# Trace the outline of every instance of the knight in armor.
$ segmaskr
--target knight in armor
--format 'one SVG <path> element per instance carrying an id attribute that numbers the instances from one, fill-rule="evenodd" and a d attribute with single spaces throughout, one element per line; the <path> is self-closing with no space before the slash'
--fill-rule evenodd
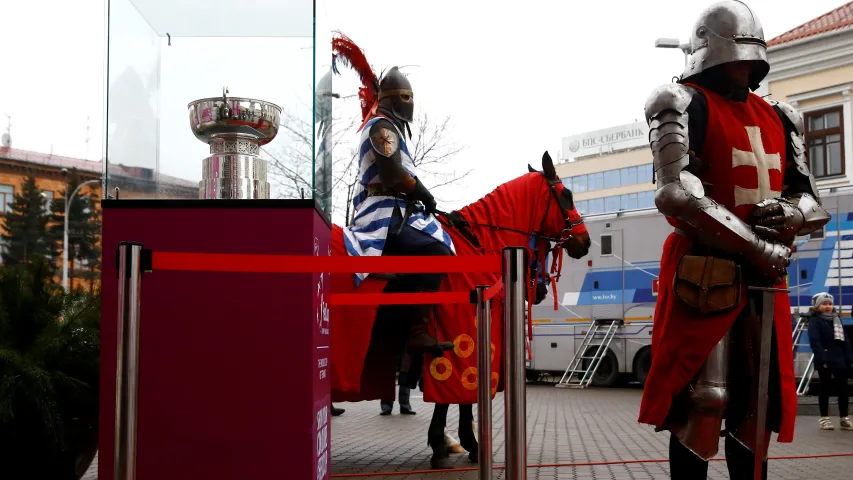
<path id="1" fill-rule="evenodd" d="M 797 403 L 793 370 L 789 297 L 783 292 L 769 294 L 768 306 L 750 287 L 785 289 L 785 276 L 795 237 L 818 230 L 831 218 L 823 208 L 807 162 L 802 116 L 790 105 L 775 101 L 768 102 L 753 93 L 769 71 L 763 30 L 756 15 L 741 1 L 724 1 L 713 4 L 701 14 L 692 31 L 691 48 L 684 73 L 677 82 L 656 88 L 645 105 L 657 187 L 654 202 L 675 229 L 663 246 L 652 342 L 652 364 L 644 389 L 639 421 L 670 432 L 670 467 L 672 479 L 707 479 L 708 459 L 717 454 L 720 437 L 724 437 L 727 464 L 731 479 L 753 479 L 753 468 L 767 477 L 767 447 L 771 431 L 778 433 L 778 442 L 792 442 Z M 762 315 L 767 314 L 772 325 L 766 391 L 768 400 L 760 400 L 760 336 Z M 764 429 L 759 427 L 759 410 L 766 412 Z M 762 462 L 756 465 L 756 445 L 763 445 L 757 455 Z"/>
<path id="2" fill-rule="evenodd" d="M 397 66 L 392 68 L 378 81 L 359 48 L 346 37 L 340 36 L 333 39 L 333 49 L 336 53 L 336 59 L 349 63 L 360 75 L 363 85 L 359 93 L 362 103 L 363 124 L 360 130 L 359 171 L 352 201 L 354 212 L 351 224 L 344 229 L 346 247 L 349 255 L 368 256 L 388 255 L 407 256 L 443 256 L 456 254 L 451 239 L 434 216 L 437 204 L 433 196 L 419 178 L 406 142 L 406 132 L 411 137 L 409 124 L 413 121 L 414 103 L 412 84 Z M 428 327 L 434 305 L 416 305 L 405 316 L 413 319 L 408 334 L 407 347 L 410 355 L 417 357 L 426 352 L 439 356 L 453 348 L 453 342 L 438 342 L 429 332 Z M 396 291 L 411 292 L 438 292 L 443 278 L 444 274 L 408 274 L 395 279 Z M 355 281 L 358 286 L 368 274 L 355 274 Z"/>

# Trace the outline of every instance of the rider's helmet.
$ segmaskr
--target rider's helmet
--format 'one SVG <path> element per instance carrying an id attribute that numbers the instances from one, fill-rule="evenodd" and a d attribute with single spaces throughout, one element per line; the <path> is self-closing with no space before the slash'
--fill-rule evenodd
<path id="1" fill-rule="evenodd" d="M 385 110 L 391 112 L 396 119 L 402 123 L 411 123 L 413 119 L 414 105 L 412 88 L 411 84 L 404 74 L 395 66 L 388 71 L 379 82 L 379 91 L 378 96 L 379 102 L 379 106 Z"/>

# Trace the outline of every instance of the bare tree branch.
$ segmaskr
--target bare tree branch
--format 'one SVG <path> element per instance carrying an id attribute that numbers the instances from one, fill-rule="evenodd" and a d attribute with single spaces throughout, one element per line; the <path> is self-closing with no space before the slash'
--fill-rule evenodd
<path id="1" fill-rule="evenodd" d="M 262 148 L 269 161 L 270 182 L 275 185 L 278 198 L 300 198 L 304 191 L 307 197 L 311 192 L 314 172 L 312 144 L 318 145 L 321 140 L 310 115 L 298 115 L 294 112 L 282 111 L 279 136 L 285 137 L 286 144 L 272 151 Z M 411 139 L 407 140 L 409 152 L 423 182 L 441 202 L 447 200 L 435 192 L 441 193 L 449 186 L 458 185 L 472 173 L 472 169 L 458 168 L 452 163 L 457 154 L 465 149 L 465 145 L 457 145 L 450 140 L 452 130 L 449 116 L 438 122 L 433 122 L 425 112 L 415 119 L 415 128 Z M 360 114 L 350 117 L 335 117 L 327 127 L 332 129 L 326 147 L 332 150 L 331 185 L 334 210 L 343 213 L 345 224 L 350 224 L 353 214 L 351 200 L 359 179 L 359 138 L 354 129 L 362 122 Z"/>

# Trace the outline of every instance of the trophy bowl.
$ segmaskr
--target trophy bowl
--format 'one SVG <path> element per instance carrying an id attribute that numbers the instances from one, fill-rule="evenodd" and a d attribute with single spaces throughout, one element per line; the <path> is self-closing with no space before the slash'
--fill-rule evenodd
<path id="1" fill-rule="evenodd" d="M 260 145 L 266 145 L 274 139 L 278 132 L 281 114 L 281 108 L 273 103 L 253 99 L 234 97 L 226 97 L 214 97 L 197 100 L 188 104 L 191 128 L 196 138 L 206 143 L 221 137 L 234 139 L 240 137 L 253 139 Z"/>
<path id="2" fill-rule="evenodd" d="M 260 147 L 272 141 L 278 132 L 282 108 L 274 104 L 260 100 L 227 96 L 228 90 L 224 87 L 222 96 L 197 100 L 188 104 L 190 127 L 196 138 L 210 145 L 210 155 L 202 162 L 202 179 L 199 185 L 199 199 L 268 199 L 270 194 L 267 179 L 267 162 L 260 157 Z"/>

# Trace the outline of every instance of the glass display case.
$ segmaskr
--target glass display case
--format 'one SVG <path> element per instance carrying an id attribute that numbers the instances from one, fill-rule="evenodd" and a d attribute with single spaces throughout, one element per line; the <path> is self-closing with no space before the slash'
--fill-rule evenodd
<path id="1" fill-rule="evenodd" d="M 248 198 L 315 198 L 329 216 L 331 207 L 331 147 L 330 143 L 332 106 L 331 33 L 325 14 L 323 0 L 244 0 L 237 2 L 222 0 L 108 0 L 107 39 L 107 84 L 105 180 L 108 193 L 114 196 L 117 187 L 121 198 L 229 198 L 204 196 L 202 186 L 213 164 L 205 160 L 217 153 L 240 153 L 251 161 L 240 169 L 255 168 L 256 180 L 269 182 L 268 192 Z M 209 142 L 203 122 L 222 114 L 245 127 L 237 136 L 260 131 L 267 138 L 237 147 L 226 142 Z M 204 98 L 208 103 L 190 109 L 192 103 Z M 263 128 L 256 128 L 258 117 L 267 122 Z"/>

